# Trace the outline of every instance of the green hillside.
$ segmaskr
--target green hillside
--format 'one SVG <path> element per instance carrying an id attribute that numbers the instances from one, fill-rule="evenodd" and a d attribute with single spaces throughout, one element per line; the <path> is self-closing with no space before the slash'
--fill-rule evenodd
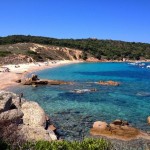
<path id="1" fill-rule="evenodd" d="M 35 43 L 54 46 L 66 47 L 75 49 L 79 49 L 83 51 L 84 57 L 86 60 L 86 53 L 89 53 L 95 57 L 99 59 L 117 60 L 121 60 L 124 58 L 136 60 L 143 59 L 150 59 L 150 44 L 146 43 L 125 42 L 123 41 L 105 40 L 91 39 L 93 38 L 85 39 L 60 39 L 44 37 L 37 36 L 13 35 L 12 36 L 2 37 L 0 37 L 0 45 L 12 44 L 19 43 Z M 12 52 L 6 52 L 6 54 L 4 51 L 0 52 L 0 55 L 8 55 Z"/>

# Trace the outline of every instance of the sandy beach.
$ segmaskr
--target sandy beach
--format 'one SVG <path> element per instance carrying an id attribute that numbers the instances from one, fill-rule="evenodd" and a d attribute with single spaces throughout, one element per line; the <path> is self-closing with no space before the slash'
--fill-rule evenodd
<path id="1" fill-rule="evenodd" d="M 46 63 L 48 62 L 42 62 L 30 63 L 14 65 L 15 64 L 11 65 L 13 64 L 7 65 L 3 65 L 1 69 L 2 71 L 4 67 L 5 68 L 9 68 L 9 72 L 0 72 L 0 90 L 3 90 L 11 86 L 15 86 L 20 84 L 16 82 L 16 80 L 24 78 L 24 76 L 35 71 L 43 70 L 45 69 L 52 68 L 60 66 L 74 63 L 78 63 L 82 61 L 71 61 L 67 60 L 59 61 L 55 60 L 57 61 L 53 61 Z"/>

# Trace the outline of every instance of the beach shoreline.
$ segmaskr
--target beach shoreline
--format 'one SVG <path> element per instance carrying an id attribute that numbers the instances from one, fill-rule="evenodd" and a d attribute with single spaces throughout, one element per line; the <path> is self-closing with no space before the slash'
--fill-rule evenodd
<path id="1" fill-rule="evenodd" d="M 17 81 L 17 80 L 25 78 L 26 75 L 33 73 L 37 71 L 43 70 L 45 69 L 49 69 L 62 66 L 71 64 L 80 63 L 84 61 L 71 61 L 67 60 L 59 61 L 55 60 L 48 63 L 46 62 L 44 62 L 28 63 L 24 64 L 20 64 L 16 65 L 12 64 L 7 65 L 3 65 L 4 68 L 9 68 L 10 71 L 8 72 L 0 72 L 0 90 L 6 90 L 7 88 L 16 86 L 20 84 L 20 83 L 15 82 Z"/>
<path id="2" fill-rule="evenodd" d="M 107 61 L 90 61 L 72 60 L 52 60 L 54 61 L 46 62 L 41 62 L 31 63 L 17 64 L 19 65 L 12 64 L 4 65 L 1 67 L 8 68 L 9 68 L 10 71 L 8 72 L 0 72 L 0 90 L 6 90 L 7 88 L 16 86 L 20 84 L 16 82 L 17 80 L 25 78 L 28 74 L 34 73 L 41 70 L 48 69 L 49 69 L 66 65 L 78 63 L 84 63 L 82 62 L 91 63 L 122 63 L 139 62 L 150 62 L 150 60 L 146 60 L 136 61 L 132 60 L 124 61 L 116 61 L 118 60 L 111 61 L 113 60 Z"/>

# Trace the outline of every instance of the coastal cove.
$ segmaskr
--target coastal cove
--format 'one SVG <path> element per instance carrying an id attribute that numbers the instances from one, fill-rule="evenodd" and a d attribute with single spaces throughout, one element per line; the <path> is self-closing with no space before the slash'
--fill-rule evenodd
<path id="1" fill-rule="evenodd" d="M 57 80 L 70 81 L 75 83 L 72 85 L 64 85 L 58 86 L 58 85 L 31 87 L 33 86 L 23 86 L 19 85 L 14 88 L 8 88 L 8 90 L 17 93 L 24 93 L 24 98 L 32 100 L 38 102 L 43 109 L 49 114 L 52 121 L 59 130 L 62 139 L 71 140 L 75 139 L 79 140 L 85 137 L 89 136 L 89 130 L 92 126 L 93 122 L 99 120 L 104 121 L 111 122 L 116 119 L 122 119 L 128 121 L 131 125 L 144 131 L 149 132 L 150 131 L 150 127 L 147 123 L 147 118 L 150 114 L 150 105 L 149 101 L 150 93 L 149 91 L 150 87 L 150 71 L 147 67 L 143 68 L 138 66 L 131 65 L 127 63 L 106 63 L 83 63 L 71 64 L 59 67 L 33 72 L 43 79 L 53 79 Z M 103 86 L 96 83 L 101 80 L 105 80 L 103 81 L 111 80 L 119 82 L 121 85 L 116 87 L 112 86 Z M 76 90 L 82 90 L 87 92 L 77 93 Z M 97 89 L 92 92 L 88 91 L 88 90 L 92 89 Z M 145 66 L 150 64 L 149 63 L 145 63 Z M 30 76 L 31 74 L 26 75 Z"/>

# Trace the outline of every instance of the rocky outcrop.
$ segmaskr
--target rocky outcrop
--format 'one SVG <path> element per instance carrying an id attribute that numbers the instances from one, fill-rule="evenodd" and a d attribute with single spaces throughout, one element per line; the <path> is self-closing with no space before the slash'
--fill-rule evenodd
<path id="1" fill-rule="evenodd" d="M 45 122 L 45 113 L 43 109 L 38 105 L 38 103 L 30 101 L 26 101 L 26 102 L 22 104 L 21 110 L 24 114 L 23 118 L 23 122 L 25 125 L 34 126 L 43 126 Z"/>
<path id="2" fill-rule="evenodd" d="M 109 80 L 111 81 L 102 81 L 96 82 L 101 85 L 112 86 L 119 86 L 121 84 L 118 82 L 113 81 Z"/>
<path id="3" fill-rule="evenodd" d="M 4 123 L 17 120 L 17 119 L 22 118 L 24 114 L 23 113 L 21 110 L 15 109 L 11 109 L 13 110 L 9 110 L 2 113 L 0 113 L 0 123 Z"/>
<path id="4" fill-rule="evenodd" d="M 12 141 L 16 142 L 21 141 L 21 142 L 33 140 L 47 140 L 45 141 L 57 140 L 57 137 L 53 131 L 49 128 L 45 131 L 46 115 L 44 111 L 37 102 L 27 101 L 20 96 L 13 93 L 4 91 L 0 91 L 0 111 L 1 109 L 0 116 L 0 138 L 4 139 L 4 140 L 12 142 Z"/>
<path id="5" fill-rule="evenodd" d="M 31 78 L 27 78 L 21 81 L 22 84 L 25 85 L 34 85 L 36 88 L 36 85 L 59 85 L 68 84 L 72 84 L 72 82 L 69 82 L 57 80 L 50 80 L 44 79 L 46 80 L 42 79 L 38 79 L 38 76 L 36 75 L 32 75 L 32 77 Z"/>
<path id="6" fill-rule="evenodd" d="M 150 139 L 150 136 L 148 134 L 144 133 L 141 131 L 133 127 L 129 126 L 128 122 L 120 120 L 116 120 L 111 123 L 109 124 L 105 123 L 107 122 L 98 121 L 94 122 L 93 127 L 90 131 L 91 135 L 96 136 L 104 136 L 110 138 L 118 139 L 123 140 L 131 140 L 136 139 L 142 137 L 140 138 Z"/>

